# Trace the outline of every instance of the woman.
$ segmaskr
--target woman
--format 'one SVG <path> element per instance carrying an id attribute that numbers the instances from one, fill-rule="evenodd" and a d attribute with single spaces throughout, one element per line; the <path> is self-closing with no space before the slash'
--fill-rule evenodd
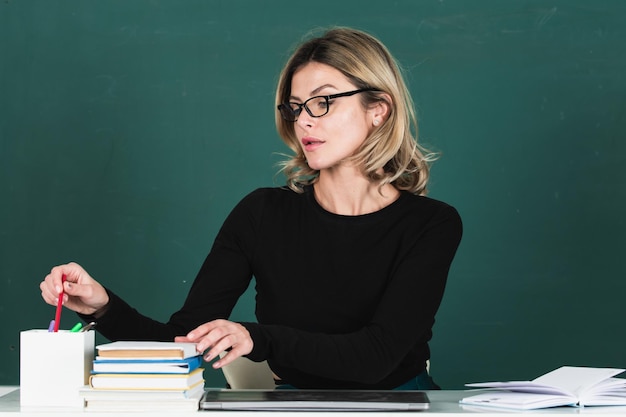
<path id="1" fill-rule="evenodd" d="M 84 320 L 97 320 L 100 333 L 112 340 L 158 340 L 197 343 L 197 348 L 209 362 L 225 351 L 229 352 L 212 366 L 219 369 L 241 355 L 256 361 L 267 360 L 279 383 L 299 388 L 350 389 L 435 389 L 426 371 L 432 325 L 443 295 L 448 271 L 463 233 L 459 215 L 450 205 L 425 197 L 430 157 L 419 147 L 411 132 L 416 123 L 411 99 L 394 59 L 380 42 L 364 32 L 339 27 L 304 43 L 296 50 L 281 73 L 276 95 L 278 132 L 295 154 L 284 166 L 288 187 L 259 189 L 246 196 L 228 216 L 196 278 L 182 308 L 163 324 L 139 314 L 108 288 L 104 288 L 77 264 L 56 266 L 40 285 L 45 302 L 55 305 L 63 284 L 65 306 L 79 313 Z M 256 280 L 256 323 L 237 323 L 226 320 L 240 295 L 245 291 L 253 275 Z"/>

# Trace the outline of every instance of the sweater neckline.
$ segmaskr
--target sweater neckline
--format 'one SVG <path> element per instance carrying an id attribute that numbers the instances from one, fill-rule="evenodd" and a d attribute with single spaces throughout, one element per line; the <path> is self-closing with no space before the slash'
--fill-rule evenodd
<path id="1" fill-rule="evenodd" d="M 401 205 L 403 200 L 407 198 L 408 192 L 400 190 L 400 195 L 395 201 L 377 211 L 369 213 L 356 215 L 348 215 L 333 213 L 324 208 L 316 199 L 313 185 L 307 185 L 304 189 L 304 193 L 309 203 L 313 206 L 315 210 L 326 216 L 337 219 L 344 219 L 347 221 L 358 221 L 373 220 L 385 216 L 394 211 Z"/>

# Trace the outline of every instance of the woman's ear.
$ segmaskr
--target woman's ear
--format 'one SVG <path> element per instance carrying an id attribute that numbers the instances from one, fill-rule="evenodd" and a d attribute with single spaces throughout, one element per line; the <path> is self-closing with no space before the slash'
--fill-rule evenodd
<path id="1" fill-rule="evenodd" d="M 392 101 L 391 97 L 387 94 L 384 93 L 380 95 L 380 100 L 372 104 L 370 109 L 370 113 L 372 118 L 372 124 L 376 127 L 382 124 L 388 117 L 391 111 Z"/>

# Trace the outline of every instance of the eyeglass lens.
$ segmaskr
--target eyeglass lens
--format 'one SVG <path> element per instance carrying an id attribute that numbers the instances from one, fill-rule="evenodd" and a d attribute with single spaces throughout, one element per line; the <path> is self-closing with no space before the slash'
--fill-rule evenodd
<path id="1" fill-rule="evenodd" d="M 328 96 L 317 96 L 309 99 L 301 104 L 292 102 L 283 104 L 279 107 L 283 118 L 289 121 L 295 121 L 302 111 L 302 108 L 306 109 L 308 114 L 313 117 L 319 117 L 323 116 L 327 113 L 329 108 L 328 103 Z"/>

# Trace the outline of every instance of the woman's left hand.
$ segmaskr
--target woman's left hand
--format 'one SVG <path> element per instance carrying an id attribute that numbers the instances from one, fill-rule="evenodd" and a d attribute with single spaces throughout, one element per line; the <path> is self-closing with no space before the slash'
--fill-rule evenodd
<path id="1" fill-rule="evenodd" d="M 218 369 L 232 362 L 238 357 L 249 354 L 252 350 L 254 344 L 248 331 L 244 326 L 238 323 L 222 319 L 218 319 L 199 326 L 190 332 L 185 336 L 179 336 L 175 338 L 175 342 L 189 342 L 197 344 L 197 351 L 201 353 L 204 352 L 204 360 L 208 362 L 219 356 L 219 354 L 229 349 L 227 354 L 212 365 L 214 369 Z"/>

